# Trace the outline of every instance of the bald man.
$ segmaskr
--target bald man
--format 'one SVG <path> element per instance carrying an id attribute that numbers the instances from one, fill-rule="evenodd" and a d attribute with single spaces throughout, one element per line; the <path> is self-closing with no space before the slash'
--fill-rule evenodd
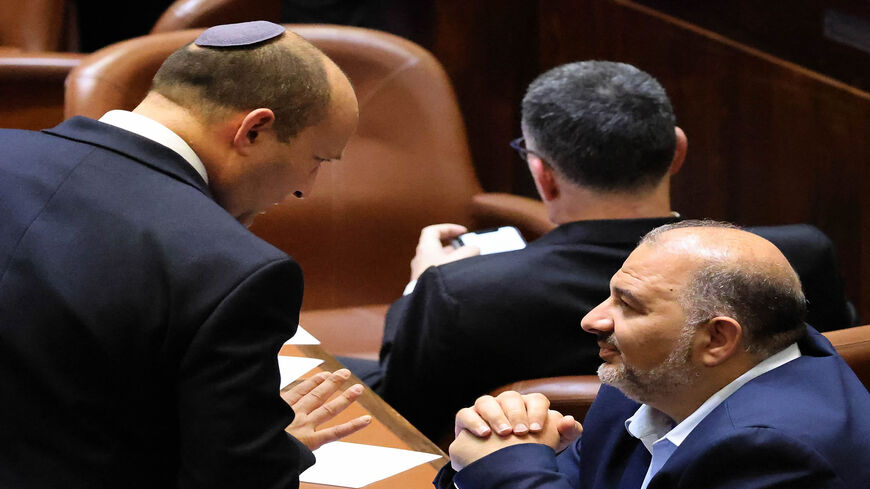
<path id="1" fill-rule="evenodd" d="M 449 449 L 453 466 L 444 468 L 435 483 L 440 487 L 477 488 L 730 488 L 870 488 L 870 395 L 826 339 L 803 323 L 806 306 L 798 278 L 781 252 L 767 240 L 725 224 L 705 221 L 686 221 L 657 228 L 647 234 L 610 281 L 610 297 L 582 318 L 582 329 L 597 336 L 603 363 L 597 372 L 604 384 L 585 420 L 585 432 L 575 420 L 550 410 L 542 396 L 508 393 L 497 398 L 483 398 L 457 415 L 456 439 Z"/>
<path id="2" fill-rule="evenodd" d="M 323 404 L 349 378 L 349 371 L 319 374 L 280 396 L 276 356 L 282 344 L 296 332 L 303 288 L 300 266 L 284 253 L 257 238 L 246 229 L 257 214 L 291 194 L 300 199 L 309 195 L 321 163 L 339 159 L 358 122 L 358 107 L 351 85 L 335 64 L 309 43 L 275 23 L 257 22 L 208 28 L 196 41 L 171 55 L 157 73 L 150 92 L 133 111 L 111 111 L 98 121 L 77 116 L 43 133 L 0 130 L 0 335 L 0 487 L 31 488 L 298 488 L 300 473 L 314 462 L 311 450 L 367 425 L 371 417 L 361 417 L 322 431 L 316 427 L 359 397 L 363 387 L 351 386 L 332 402 Z"/>

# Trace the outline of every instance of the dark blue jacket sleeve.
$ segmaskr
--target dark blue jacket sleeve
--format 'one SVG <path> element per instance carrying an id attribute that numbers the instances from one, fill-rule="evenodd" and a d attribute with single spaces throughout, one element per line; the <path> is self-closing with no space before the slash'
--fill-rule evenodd
<path id="1" fill-rule="evenodd" d="M 580 440 L 557 456 L 551 448 L 540 444 L 530 443 L 511 446 L 497 451 L 469 465 L 457 473 L 448 464 L 443 467 L 434 481 L 435 486 L 441 489 L 453 489 L 453 482 L 460 489 L 524 489 L 528 488 L 547 489 L 566 489 L 579 487 L 579 460 Z"/>
<path id="2" fill-rule="evenodd" d="M 279 260 L 261 268 L 241 282 L 217 307 L 196 333 L 179 368 L 177 390 L 180 433 L 180 452 L 179 488 L 214 488 L 247 487 L 265 489 L 288 489 L 298 487 L 300 473 L 314 463 L 313 453 L 284 431 L 293 418 L 293 411 L 280 397 L 277 355 L 284 341 L 294 334 L 298 318 L 302 287 L 301 269 L 292 260 Z"/>

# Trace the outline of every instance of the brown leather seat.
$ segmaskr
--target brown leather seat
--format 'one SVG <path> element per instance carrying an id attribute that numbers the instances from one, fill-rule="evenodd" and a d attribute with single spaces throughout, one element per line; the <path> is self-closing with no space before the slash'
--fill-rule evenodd
<path id="1" fill-rule="evenodd" d="M 81 55 L 71 53 L 49 52 L 30 52 L 0 49 L 0 100 L 4 101 L 0 114 L 0 128 L 12 128 L 37 130 L 52 126 L 63 120 L 63 84 L 67 75 L 80 61 Z"/>
<path id="2" fill-rule="evenodd" d="M 866 388 L 870 389 L 870 325 L 866 325 L 856 327 L 838 330 L 830 331 L 823 333 L 831 342 L 832 344 L 859 378 Z"/>
<path id="3" fill-rule="evenodd" d="M 66 0 L 0 0 L 0 47 L 14 47 L 24 51 L 67 51 L 75 47 L 72 42 L 72 34 L 70 30 L 73 24 Z"/>
<path id="4" fill-rule="evenodd" d="M 83 55 L 70 53 L 77 48 L 75 24 L 66 0 L 34 0 L 20 1 L 0 0 L 0 70 L 0 96 L 4 102 L 0 115 L 0 127 L 36 130 L 54 126 L 63 120 L 64 100 L 64 80 Z M 190 28 L 260 19 L 278 21 L 280 14 L 280 0 L 265 0 L 253 2 L 242 0 L 176 0 L 164 13 L 153 27 L 151 32 L 165 32 Z"/>
<path id="5" fill-rule="evenodd" d="M 258 20 L 266 20 L 279 23 L 281 12 L 281 0 L 176 0 L 159 18 L 150 33 L 158 33 L 230 23 Z"/>
<path id="6" fill-rule="evenodd" d="M 506 391 L 513 390 L 524 394 L 533 393 L 542 393 L 551 400 L 551 408 L 566 414 L 570 414 L 582 421 L 586 413 L 594 400 L 601 383 L 596 375 L 578 375 L 525 380 L 511 383 L 494 390 L 490 394 L 494 396 Z M 823 333 L 829 340 L 866 387 L 870 390 L 870 324 L 846 329 L 831 331 Z"/>
<path id="7" fill-rule="evenodd" d="M 331 26 L 293 25 L 289 27 L 315 44 L 340 65 L 353 84 L 360 104 L 360 125 L 342 160 L 323 167 L 312 196 L 301 201 L 292 198 L 254 221 L 252 231 L 296 258 L 304 268 L 306 287 L 301 324 L 321 339 L 331 353 L 372 357 L 379 349 L 385 305 L 399 297 L 409 276 L 409 265 L 422 226 L 440 222 L 458 222 L 474 228 L 500 223 L 516 223 L 530 240 L 552 227 L 540 202 L 515 196 L 482 194 L 470 160 L 464 126 L 451 85 L 442 68 L 429 52 L 409 41 L 390 34 L 360 28 Z M 168 53 L 197 37 L 199 29 L 145 36 L 113 45 L 90 55 L 67 79 L 66 114 L 98 117 L 111 108 L 133 108 L 145 94 L 152 76 Z"/>
<path id="8" fill-rule="evenodd" d="M 0 128 L 40 129 L 54 125 L 62 120 L 63 108 L 63 82 L 66 75 L 77 62 L 78 55 L 62 53 L 75 48 L 73 22 L 65 0 L 30 0 L 26 1 L 0 0 L 0 92 L 0 99 L 4 100 L 0 114 Z"/>

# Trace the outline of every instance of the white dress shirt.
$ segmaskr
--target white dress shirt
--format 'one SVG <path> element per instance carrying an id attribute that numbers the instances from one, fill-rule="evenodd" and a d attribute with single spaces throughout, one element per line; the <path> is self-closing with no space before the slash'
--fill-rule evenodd
<path id="1" fill-rule="evenodd" d="M 145 116 L 124 110 L 112 110 L 102 116 L 99 121 L 134 133 L 149 139 L 170 149 L 182 156 L 197 172 L 208 184 L 208 175 L 202 162 L 190 146 L 179 136 L 164 125 Z"/>
<path id="2" fill-rule="evenodd" d="M 675 427 L 672 419 L 660 411 L 644 404 L 629 418 L 625 422 L 625 427 L 631 436 L 638 438 L 652 455 L 652 459 L 641 489 L 645 489 L 655 474 L 698 424 L 715 408 L 747 382 L 765 373 L 783 365 L 801 356 L 800 350 L 795 342 L 786 348 L 762 361 L 711 396 L 695 411 Z"/>

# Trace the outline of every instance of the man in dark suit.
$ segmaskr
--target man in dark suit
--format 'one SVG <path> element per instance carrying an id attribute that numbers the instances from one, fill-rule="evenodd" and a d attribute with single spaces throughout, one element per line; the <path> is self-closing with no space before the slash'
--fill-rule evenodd
<path id="1" fill-rule="evenodd" d="M 657 229 L 648 234 L 611 280 L 609 297 L 582 319 L 582 328 L 595 335 L 604 361 L 597 372 L 604 384 L 582 428 L 574 420 L 551 411 L 539 398 L 509 393 L 499 399 L 485 398 L 457 414 L 457 438 L 450 448 L 452 467 L 445 467 L 436 480 L 437 487 L 466 489 L 496 487 L 577 488 L 675 488 L 870 488 L 870 394 L 824 337 L 803 322 L 807 305 L 796 274 L 778 248 L 756 235 L 718 223 L 687 221 Z M 536 427 L 519 437 L 509 429 L 493 435 L 496 427 L 525 418 Z M 553 452 L 568 447 L 557 457 Z"/>
<path id="2" fill-rule="evenodd" d="M 591 338 L 573 334 L 580 318 L 606 297 L 608 280 L 648 230 L 680 219 L 670 207 L 670 177 L 682 167 L 688 146 L 663 87 L 648 74 L 626 64 L 594 61 L 562 65 L 543 74 L 530 85 L 523 101 L 522 129 L 524 138 L 514 144 L 527 164 L 551 221 L 559 226 L 522 250 L 467 258 L 478 250 L 444 244 L 467 229 L 449 223 L 424 228 L 412 265 L 413 291 L 396 301 L 388 310 L 379 365 L 366 365 L 365 361 L 347 359 L 345 363 L 426 435 L 437 440 L 450 432 L 455 411 L 489 390 L 520 379 L 593 373 L 598 364 L 598 348 Z M 813 299 L 811 305 L 830 328 L 846 326 L 846 305 L 829 242 L 819 230 L 807 226 L 768 230 L 780 242 L 800 238 L 806 252 L 817 259 L 801 261 L 822 293 L 833 298 Z M 426 392 L 438 392 L 438 402 L 432 402 Z"/>
<path id="3" fill-rule="evenodd" d="M 333 401 L 323 403 L 350 376 L 348 371 L 317 375 L 281 396 L 276 356 L 283 342 L 295 333 L 303 289 L 301 269 L 290 257 L 251 234 L 245 227 L 259 213 L 291 192 L 301 198 L 308 194 L 321 162 L 338 159 L 357 124 L 357 105 L 353 89 L 335 64 L 306 41 L 274 24 L 259 22 L 214 27 L 174 54 L 161 67 L 146 98 L 133 112 L 111 111 L 99 121 L 77 117 L 44 132 L 0 131 L 0 332 L 0 486 L 21 488 L 196 487 L 297 488 L 299 473 L 314 462 L 311 449 L 368 425 L 370 417 L 362 417 L 324 431 L 315 426 L 359 397 L 361 386 L 351 387 Z"/>

